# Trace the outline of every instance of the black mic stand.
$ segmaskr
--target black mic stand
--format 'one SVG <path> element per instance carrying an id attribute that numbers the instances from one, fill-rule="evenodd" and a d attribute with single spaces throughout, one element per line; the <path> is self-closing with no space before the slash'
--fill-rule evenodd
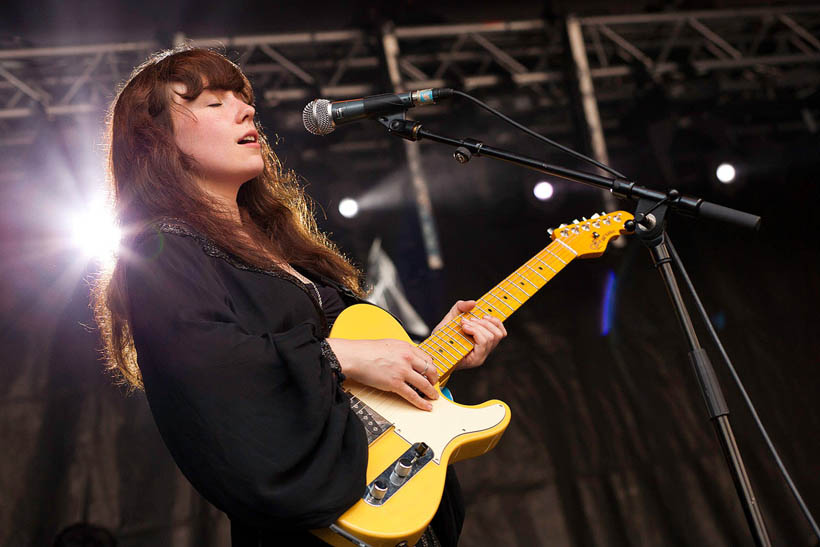
<path id="1" fill-rule="evenodd" d="M 671 265 L 672 259 L 666 242 L 669 238 L 665 228 L 667 210 L 666 199 L 655 203 L 642 197 L 638 202 L 634 221 L 627 221 L 627 229 L 632 228 L 641 242 L 648 248 L 655 266 L 663 278 L 668 293 L 689 346 L 688 358 L 693 368 L 704 398 L 709 417 L 713 424 L 756 545 L 762 547 L 771 545 L 762 515 L 747 474 L 728 417 L 729 411 L 707 352 L 701 347 L 681 294 Z M 675 195 L 674 189 L 670 194 Z"/>
<path id="2" fill-rule="evenodd" d="M 405 119 L 404 112 L 394 115 L 378 118 L 391 134 L 413 141 L 423 138 L 456 147 L 453 157 L 461 164 L 467 163 L 473 155 L 492 157 L 557 177 L 609 190 L 618 197 L 638 200 L 634 221 L 628 221 L 638 237 L 649 250 L 654 264 L 661 274 L 690 348 L 689 356 L 704 397 L 710 419 L 713 423 L 755 543 L 759 547 L 770 547 L 771 543 L 728 419 L 729 412 L 716 376 L 706 352 L 700 345 L 672 269 L 666 231 L 666 214 L 670 208 L 693 215 L 720 220 L 756 230 L 760 223 L 760 217 L 705 201 L 695 197 L 682 195 L 676 190 L 670 190 L 665 193 L 638 186 L 634 182 L 582 172 L 548 164 L 539 160 L 502 149 L 492 147 L 473 139 L 455 139 L 435 134 L 423 129 L 420 123 Z"/>

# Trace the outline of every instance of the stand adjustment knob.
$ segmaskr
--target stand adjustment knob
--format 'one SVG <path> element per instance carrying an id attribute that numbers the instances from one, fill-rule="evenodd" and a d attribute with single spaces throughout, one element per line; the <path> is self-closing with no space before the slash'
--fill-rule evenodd
<path id="1" fill-rule="evenodd" d="M 472 154 L 466 147 L 458 146 L 453 154 L 454 159 L 460 164 L 464 164 L 470 161 Z"/>

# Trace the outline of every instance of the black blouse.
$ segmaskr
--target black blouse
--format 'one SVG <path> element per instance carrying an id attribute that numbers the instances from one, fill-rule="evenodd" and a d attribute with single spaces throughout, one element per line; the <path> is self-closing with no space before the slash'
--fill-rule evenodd
<path id="1" fill-rule="evenodd" d="M 345 306 L 357 301 L 352 292 L 323 277 L 303 272 L 317 284 L 318 292 L 283 271 L 265 271 L 251 267 L 216 247 L 184 224 L 166 221 L 136 240 L 126 267 L 126 282 L 131 308 L 131 326 L 146 395 L 161 436 L 183 474 L 202 495 L 231 518 L 234 545 L 272 545 L 289 541 L 301 545 L 321 543 L 305 530 L 327 526 L 361 497 L 365 482 L 367 443 L 362 425 L 349 406 L 349 397 L 341 390 L 339 377 L 331 368 L 327 338 L 330 324 Z M 459 532 L 464 509 L 446 496 L 441 508 L 448 512 L 447 528 Z"/>

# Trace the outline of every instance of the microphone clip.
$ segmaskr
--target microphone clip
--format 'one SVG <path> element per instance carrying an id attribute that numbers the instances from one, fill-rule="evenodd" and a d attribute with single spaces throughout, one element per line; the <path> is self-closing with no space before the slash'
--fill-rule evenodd
<path id="1" fill-rule="evenodd" d="M 413 120 L 406 120 L 404 111 L 398 113 L 377 117 L 378 121 L 387 128 L 389 133 L 396 135 L 410 141 L 418 141 L 420 138 L 418 134 L 421 128 L 421 123 Z"/>

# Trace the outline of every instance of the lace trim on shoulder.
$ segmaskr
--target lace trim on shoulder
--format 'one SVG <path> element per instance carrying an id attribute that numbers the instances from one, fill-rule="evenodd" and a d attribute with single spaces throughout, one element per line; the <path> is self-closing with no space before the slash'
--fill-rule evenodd
<path id="1" fill-rule="evenodd" d="M 189 227 L 181 221 L 174 219 L 160 221 L 157 225 L 160 232 L 191 237 L 199 242 L 204 252 L 210 256 L 222 259 L 227 262 L 232 266 L 242 270 L 265 274 L 290 279 L 295 277 L 283 271 L 274 269 L 264 269 L 248 264 L 237 257 L 225 251 L 206 237 Z"/>
<path id="2" fill-rule="evenodd" d="M 166 218 L 161 220 L 155 225 L 160 232 L 190 237 L 197 241 L 201 246 L 204 252 L 210 256 L 221 259 L 233 267 L 240 270 L 263 274 L 290 281 L 305 292 L 314 304 L 321 319 L 323 331 L 328 331 L 327 320 L 323 311 L 319 294 L 315 284 L 311 284 L 313 288 L 313 293 L 300 279 L 281 269 L 265 269 L 247 263 L 231 253 L 225 251 L 208 238 L 195 230 L 182 220 L 173 218 Z"/>

